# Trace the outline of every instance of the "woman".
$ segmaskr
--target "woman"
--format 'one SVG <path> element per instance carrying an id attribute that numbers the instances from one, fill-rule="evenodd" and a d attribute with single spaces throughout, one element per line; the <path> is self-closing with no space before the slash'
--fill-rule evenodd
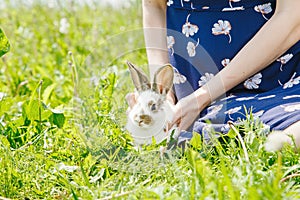
<path id="1" fill-rule="evenodd" d="M 227 125 L 228 121 L 237 122 L 245 117 L 245 113 L 250 111 L 272 130 L 283 130 L 288 134 L 292 134 L 299 146 L 300 144 L 300 76 L 300 14 L 298 10 L 300 6 L 300 0 L 167 0 L 143 0 L 143 17 L 144 31 L 151 77 L 160 65 L 170 62 L 175 67 L 174 94 L 169 94 L 171 101 L 176 102 L 173 124 L 178 124 L 181 131 L 192 130 L 201 134 L 208 140 L 210 136 L 209 132 L 213 129 L 220 133 L 226 133 L 229 129 Z M 129 103 L 134 105 L 134 99 L 131 95 Z M 190 132 L 186 132 L 181 135 L 191 137 Z M 167 36 L 167 43 L 164 41 Z"/>

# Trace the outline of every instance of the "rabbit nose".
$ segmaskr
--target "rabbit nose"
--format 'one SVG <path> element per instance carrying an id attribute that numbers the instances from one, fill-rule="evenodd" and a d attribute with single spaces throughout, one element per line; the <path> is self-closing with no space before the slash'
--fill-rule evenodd
<path id="1" fill-rule="evenodd" d="M 143 125 L 151 125 L 153 121 L 152 117 L 151 116 L 142 114 L 143 115 L 138 115 L 135 117 L 135 121 L 137 121 L 140 126 Z"/>

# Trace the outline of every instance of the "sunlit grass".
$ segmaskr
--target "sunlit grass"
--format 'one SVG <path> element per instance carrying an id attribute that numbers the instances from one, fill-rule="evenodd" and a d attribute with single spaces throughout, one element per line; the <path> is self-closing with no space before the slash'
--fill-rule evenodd
<path id="1" fill-rule="evenodd" d="M 6 94 L 0 101 L 0 196 L 12 199 L 129 199 L 300 199 L 299 177 L 283 178 L 300 172 L 299 157 L 289 146 L 279 153 L 267 153 L 263 147 L 265 137 L 262 125 L 249 116 L 243 125 L 237 127 L 238 131 L 245 135 L 243 139 L 246 147 L 246 153 L 233 131 L 229 137 L 221 139 L 212 147 L 202 143 L 200 137 L 195 137 L 184 152 L 180 149 L 171 150 L 162 155 L 157 146 L 151 146 L 137 152 L 131 145 L 131 139 L 124 128 L 126 105 L 124 97 L 133 87 L 125 63 L 129 60 L 145 68 L 146 58 L 141 26 L 141 2 L 137 1 L 129 8 L 115 10 L 109 7 L 68 6 L 61 8 L 51 8 L 37 4 L 29 8 L 25 6 L 8 7 L 0 11 L 0 23 L 11 43 L 11 51 L 0 61 L 0 91 Z M 61 22 L 64 17 L 69 25 L 63 23 L 67 30 L 60 32 Z"/>

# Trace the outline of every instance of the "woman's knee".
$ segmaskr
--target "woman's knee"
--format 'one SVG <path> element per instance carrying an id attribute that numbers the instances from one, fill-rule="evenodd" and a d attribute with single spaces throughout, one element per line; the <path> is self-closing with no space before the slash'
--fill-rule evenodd
<path id="1" fill-rule="evenodd" d="M 285 129 L 284 132 L 293 137 L 295 142 L 298 147 L 300 147 L 300 121 L 298 121 L 296 122 Z"/>
<path id="2" fill-rule="evenodd" d="M 265 149 L 268 151 L 277 151 L 281 149 L 284 145 L 284 144 L 288 144 L 292 145 L 294 142 L 297 148 L 300 148 L 300 121 L 297 121 L 297 122 L 291 125 L 284 130 L 282 131 L 275 131 L 269 134 L 267 140 L 265 144 Z"/>

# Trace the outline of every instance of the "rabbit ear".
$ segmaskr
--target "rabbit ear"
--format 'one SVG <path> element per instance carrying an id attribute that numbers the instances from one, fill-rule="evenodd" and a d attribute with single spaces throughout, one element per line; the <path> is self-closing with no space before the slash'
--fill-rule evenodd
<path id="1" fill-rule="evenodd" d="M 127 64 L 129 68 L 134 85 L 138 92 L 144 91 L 150 89 L 150 82 L 148 78 L 142 70 L 137 68 L 137 67 L 128 61 L 127 60 Z"/>
<path id="2" fill-rule="evenodd" d="M 152 86 L 152 90 L 153 90 L 160 94 L 167 94 L 170 89 L 172 88 L 173 84 L 173 80 L 174 74 L 173 67 L 171 64 L 167 64 L 157 70 L 154 76 L 154 81 Z"/>

